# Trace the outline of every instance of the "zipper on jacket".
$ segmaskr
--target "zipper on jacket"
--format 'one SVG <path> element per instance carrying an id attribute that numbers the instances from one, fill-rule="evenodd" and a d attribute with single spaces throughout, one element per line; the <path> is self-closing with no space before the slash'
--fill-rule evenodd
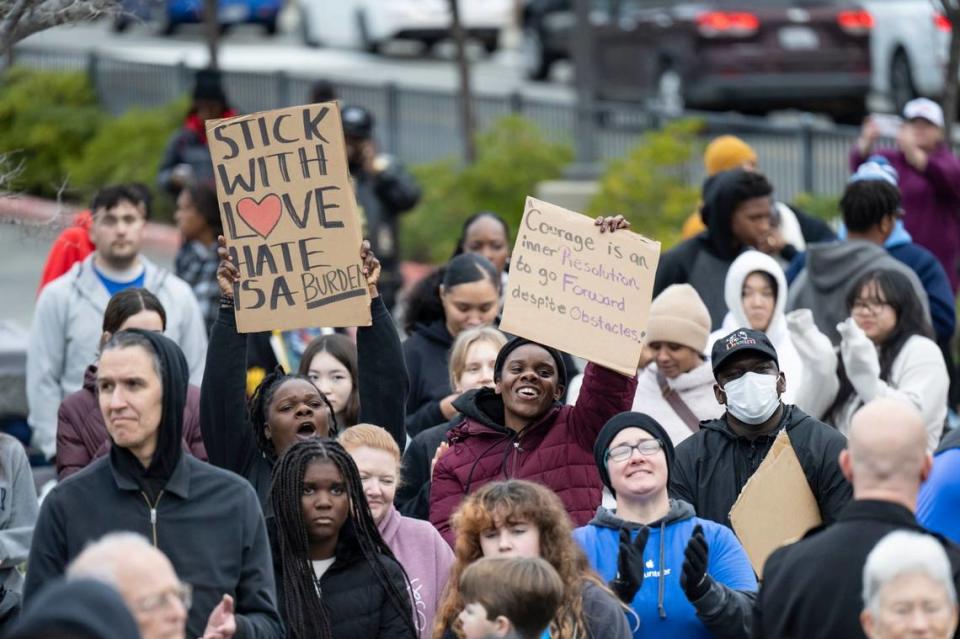
<path id="1" fill-rule="evenodd" d="M 141 493 L 150 510 L 150 522 L 152 530 L 152 538 L 154 547 L 158 547 L 157 516 L 157 506 L 165 491 L 161 490 L 154 503 L 151 504 L 148 497 L 145 492 L 141 491 Z"/>

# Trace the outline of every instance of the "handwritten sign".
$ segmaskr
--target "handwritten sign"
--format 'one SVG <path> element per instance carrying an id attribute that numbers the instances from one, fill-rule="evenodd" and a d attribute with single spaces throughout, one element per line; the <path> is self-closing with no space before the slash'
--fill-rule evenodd
<path id="1" fill-rule="evenodd" d="M 335 327 L 370 325 L 370 301 L 360 259 L 361 227 L 352 190 L 338 105 L 326 102 L 207 122 L 206 126 L 221 208 L 221 217 L 229 251 L 241 274 L 234 295 L 238 329 L 241 333 L 322 326 Z"/>
<path id="2" fill-rule="evenodd" d="M 528 197 L 512 257 L 501 330 L 549 345 L 630 376 L 635 374 L 640 358 L 661 244 L 628 231 L 601 234 L 593 219 L 535 199 Z"/>

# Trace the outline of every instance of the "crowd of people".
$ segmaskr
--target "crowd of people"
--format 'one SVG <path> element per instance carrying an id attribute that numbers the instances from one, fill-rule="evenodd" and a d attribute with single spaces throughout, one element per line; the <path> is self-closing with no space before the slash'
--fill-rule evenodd
<path id="1" fill-rule="evenodd" d="M 837 230 L 779 201 L 747 142 L 725 135 L 706 147 L 702 204 L 684 227 L 690 237 L 661 256 L 638 372 L 630 377 L 498 328 L 509 273 L 510 227 L 496 212 L 482 210 L 465 221 L 453 257 L 404 293 L 401 289 L 395 218 L 417 201 L 419 189 L 399 163 L 375 151 L 372 115 L 360 106 L 342 108 L 349 159 L 370 238 L 357 247 L 371 301 L 369 327 L 238 333 L 233 294 L 240 277 L 223 238 L 202 122 L 233 113 L 214 77 L 199 78 L 193 108 L 163 161 L 158 183 L 175 194 L 182 244 L 173 274 L 140 252 L 151 203 L 141 185 L 106 185 L 53 248 L 43 276 L 28 348 L 28 389 L 33 445 L 56 466 L 58 480 L 39 504 L 24 447 L 9 435 L 0 436 L 0 628 L 14 639 L 276 639 L 553 639 L 669 637 L 946 638 L 957 636 L 960 571 L 960 430 L 951 429 L 956 387 L 952 351 L 960 248 L 960 162 L 943 141 L 943 113 L 929 100 L 909 103 L 896 150 L 871 155 L 878 131 L 869 121 L 854 149 Z M 735 505 L 782 437 L 788 439 L 821 523 L 761 560 L 730 517 Z M 631 224 L 621 215 L 597 217 L 595 233 L 623 233 Z"/>

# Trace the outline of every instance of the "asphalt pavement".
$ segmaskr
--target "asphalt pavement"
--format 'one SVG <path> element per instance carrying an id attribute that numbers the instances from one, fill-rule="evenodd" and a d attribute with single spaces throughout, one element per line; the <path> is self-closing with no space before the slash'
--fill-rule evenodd
<path id="1" fill-rule="evenodd" d="M 296 15 L 281 20 L 281 31 L 273 37 L 266 36 L 260 26 L 236 25 L 222 37 L 218 63 L 227 71 L 279 71 L 358 83 L 380 84 L 391 82 L 404 87 L 455 91 L 458 84 L 451 43 L 441 43 L 436 52 L 426 53 L 415 43 L 393 42 L 382 56 L 349 49 L 311 48 L 303 44 L 296 21 Z M 185 25 L 173 36 L 159 36 L 154 25 L 147 23 L 134 24 L 122 33 L 114 33 L 108 20 L 59 27 L 40 32 L 23 41 L 21 46 L 41 48 L 45 50 L 85 53 L 93 50 L 129 61 L 164 64 L 183 63 L 194 69 L 206 66 L 208 53 L 200 25 Z M 504 48 L 487 56 L 479 46 L 469 46 L 472 76 L 476 91 L 489 94 L 506 94 L 516 91 L 530 97 L 548 100 L 569 101 L 574 97 L 569 82 L 572 75 L 568 65 L 558 65 L 553 82 L 533 83 L 524 78 L 518 51 Z"/>

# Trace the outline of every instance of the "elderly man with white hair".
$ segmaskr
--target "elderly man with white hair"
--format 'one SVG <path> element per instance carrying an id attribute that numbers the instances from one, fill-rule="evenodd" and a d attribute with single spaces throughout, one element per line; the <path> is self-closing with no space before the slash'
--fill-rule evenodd
<path id="1" fill-rule="evenodd" d="M 926 432 L 922 417 L 912 405 L 892 399 L 881 399 L 866 404 L 853 416 L 847 449 L 840 453 L 840 468 L 853 486 L 854 498 L 840 514 L 835 524 L 810 530 L 801 541 L 774 552 L 765 563 L 753 630 L 755 638 L 866 639 L 859 617 L 862 610 L 863 568 L 869 553 L 888 533 L 898 530 L 926 533 L 914 516 L 920 484 L 929 476 L 932 460 L 926 449 Z M 938 539 L 949 558 L 954 584 L 960 583 L 960 550 L 947 540 Z"/>
<path id="2" fill-rule="evenodd" d="M 868 639 L 911 639 L 917 637 L 928 639 L 950 639 L 956 630 L 958 619 L 957 595 L 948 558 L 940 542 L 929 535 L 905 531 L 895 531 L 883 538 L 868 555 L 863 574 L 863 591 L 864 609 L 859 617 Z"/>
<path id="3" fill-rule="evenodd" d="M 69 564 L 66 575 L 69 579 L 90 578 L 106 582 L 116 588 L 135 617 L 142 639 L 185 639 L 187 617 L 192 601 L 192 587 L 180 581 L 169 559 L 139 534 L 127 532 L 109 533 L 87 547 Z M 237 630 L 233 609 L 233 598 L 224 594 L 221 603 L 211 612 L 203 638 L 208 639 L 231 639 Z"/>

